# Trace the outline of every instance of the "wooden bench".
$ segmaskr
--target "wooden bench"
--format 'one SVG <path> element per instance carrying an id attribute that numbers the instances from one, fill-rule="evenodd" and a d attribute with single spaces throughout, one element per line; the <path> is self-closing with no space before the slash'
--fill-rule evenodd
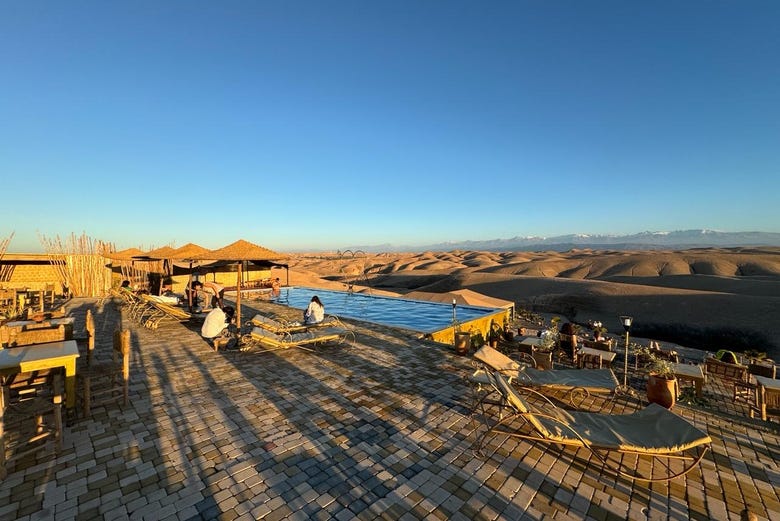
<path id="1" fill-rule="evenodd" d="M 748 367 L 738 364 L 725 363 L 712 357 L 707 357 L 705 360 L 705 366 L 707 375 L 714 375 L 729 381 L 736 382 L 747 382 L 749 377 Z"/>
<path id="2" fill-rule="evenodd" d="M 595 349 L 602 351 L 612 352 L 612 341 L 610 340 L 604 341 L 584 340 L 584 346 L 588 348 Z"/>

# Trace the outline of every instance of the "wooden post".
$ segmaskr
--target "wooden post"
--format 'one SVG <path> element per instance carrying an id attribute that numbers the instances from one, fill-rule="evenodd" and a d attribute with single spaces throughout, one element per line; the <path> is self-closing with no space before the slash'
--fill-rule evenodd
<path id="1" fill-rule="evenodd" d="M 236 309 L 236 322 L 240 336 L 241 322 L 241 290 L 242 268 L 242 262 L 239 262 L 237 272 L 237 286 Z"/>

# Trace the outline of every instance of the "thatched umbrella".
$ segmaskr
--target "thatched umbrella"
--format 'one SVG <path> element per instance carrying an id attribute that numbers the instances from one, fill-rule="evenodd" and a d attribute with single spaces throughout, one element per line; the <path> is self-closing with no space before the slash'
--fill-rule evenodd
<path id="1" fill-rule="evenodd" d="M 116 263 L 119 266 L 122 276 L 133 281 L 140 280 L 146 280 L 150 267 L 150 262 L 144 261 L 138 268 L 135 264 L 136 258 L 140 255 L 144 255 L 144 252 L 138 248 L 128 248 L 123 250 L 106 254 L 105 256 L 112 261 L 112 265 Z"/>
<path id="2" fill-rule="evenodd" d="M 137 248 L 127 248 L 127 249 L 115 252 L 111 252 L 106 255 L 106 257 L 112 260 L 127 261 L 132 261 L 134 257 L 141 255 L 145 255 L 143 251 Z"/>
<path id="3" fill-rule="evenodd" d="M 186 291 L 189 309 L 192 310 L 192 291 L 190 290 L 192 283 L 192 268 L 196 258 L 211 252 L 206 248 L 190 242 L 170 252 L 168 257 L 173 261 L 183 261 L 189 263 L 189 276 Z"/>
<path id="4" fill-rule="evenodd" d="M 244 240 L 239 240 L 220 249 L 211 251 L 195 257 L 194 260 L 199 260 L 204 259 L 236 262 L 237 266 L 237 291 L 236 304 L 237 322 L 239 329 L 241 326 L 241 293 L 242 265 L 244 261 L 259 261 L 276 260 L 284 258 L 283 255 L 263 247 Z"/>

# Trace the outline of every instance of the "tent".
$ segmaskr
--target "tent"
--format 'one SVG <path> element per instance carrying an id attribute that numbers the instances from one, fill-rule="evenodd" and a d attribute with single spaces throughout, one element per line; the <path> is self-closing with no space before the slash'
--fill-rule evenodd
<path id="1" fill-rule="evenodd" d="M 236 319 L 239 329 L 241 325 L 241 296 L 242 266 L 244 261 L 271 261 L 284 258 L 283 255 L 263 247 L 244 240 L 239 240 L 222 248 L 204 253 L 196 256 L 192 260 L 201 260 L 226 261 L 237 264 L 237 276 Z"/>

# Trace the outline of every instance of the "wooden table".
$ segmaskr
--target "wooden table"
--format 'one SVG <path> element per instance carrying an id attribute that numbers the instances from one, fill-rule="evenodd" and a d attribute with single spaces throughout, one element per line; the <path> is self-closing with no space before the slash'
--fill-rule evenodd
<path id="1" fill-rule="evenodd" d="M 694 383 L 696 396 L 701 398 L 703 393 L 703 386 L 705 382 L 705 375 L 702 366 L 700 365 L 677 363 L 670 362 L 675 376 L 678 380 L 685 381 L 690 381 Z"/>
<path id="2" fill-rule="evenodd" d="M 75 407 L 76 399 L 76 359 L 79 355 L 77 344 L 75 340 L 64 341 L 10 348 L 0 350 L 0 374 L 8 375 L 20 372 L 28 372 L 49 369 L 64 368 L 65 378 L 66 408 L 71 409 Z"/>
<path id="3" fill-rule="evenodd" d="M 517 339 L 517 344 L 533 348 L 537 348 L 541 347 L 542 343 L 542 339 L 540 337 L 524 336 Z"/>
<path id="4" fill-rule="evenodd" d="M 597 356 L 601 357 L 602 362 L 608 367 L 606 368 L 611 368 L 611 364 L 614 360 L 617 353 L 613 351 L 605 351 L 598 349 L 586 347 L 583 347 L 578 350 L 578 356 L 588 355 L 591 356 Z"/>
<path id="5" fill-rule="evenodd" d="M 754 376 L 758 389 L 758 405 L 761 415 L 762 420 L 767 421 L 767 404 L 769 404 L 771 409 L 778 409 L 780 402 L 780 380 L 761 376 Z"/>

